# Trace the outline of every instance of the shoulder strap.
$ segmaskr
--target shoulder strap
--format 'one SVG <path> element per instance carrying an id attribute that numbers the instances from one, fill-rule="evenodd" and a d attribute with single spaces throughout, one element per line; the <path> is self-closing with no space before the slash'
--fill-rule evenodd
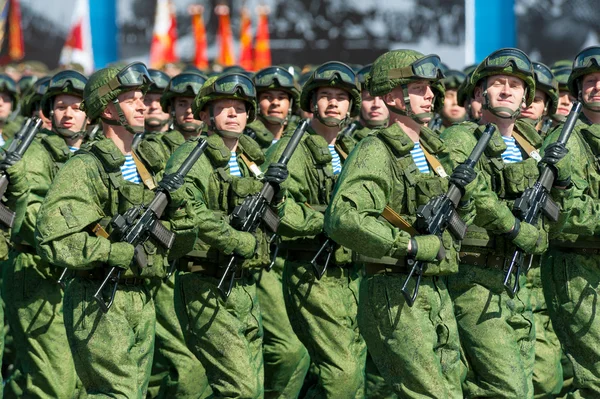
<path id="1" fill-rule="evenodd" d="M 338 153 L 342 161 L 344 161 L 347 159 L 348 155 L 341 147 L 336 141 L 335 148 L 335 149 Z"/>
<path id="2" fill-rule="evenodd" d="M 394 226 L 408 233 L 412 236 L 419 234 L 414 227 L 405 219 L 401 215 L 396 212 L 388 205 L 386 206 L 381 214 L 382 217 Z"/>
<path id="3" fill-rule="evenodd" d="M 513 136 L 517 142 L 525 151 L 529 156 L 539 162 L 541 159 L 541 157 L 539 153 L 520 133 L 515 130 L 514 132 L 513 130 Z"/>
<path id="4" fill-rule="evenodd" d="M 421 148 L 428 162 L 437 175 L 443 178 L 449 177 L 448 176 L 445 170 L 441 164 L 437 159 L 436 157 L 432 155 L 429 151 L 426 150 L 425 146 L 421 145 Z"/>
<path id="5" fill-rule="evenodd" d="M 243 152 L 239 154 L 241 159 L 249 170 L 251 171 L 253 175 L 257 178 L 263 174 L 259 167 L 252 161 L 243 153 Z"/>
<path id="6" fill-rule="evenodd" d="M 144 164 L 138 157 L 135 152 L 132 152 L 132 156 L 144 185 L 150 190 L 156 189 L 156 185 L 153 177 Z"/>

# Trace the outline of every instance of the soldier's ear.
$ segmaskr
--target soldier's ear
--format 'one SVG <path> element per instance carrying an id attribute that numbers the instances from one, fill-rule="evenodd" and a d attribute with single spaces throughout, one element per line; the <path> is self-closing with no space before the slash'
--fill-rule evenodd
<path id="1" fill-rule="evenodd" d="M 204 110 L 203 111 L 199 111 L 198 115 L 199 117 L 204 123 L 209 124 L 210 120 L 209 112 Z"/>
<path id="2" fill-rule="evenodd" d="M 113 119 L 113 116 L 117 115 L 116 109 L 113 103 L 111 102 L 108 103 L 108 104 L 102 112 L 100 116 L 105 119 Z"/>

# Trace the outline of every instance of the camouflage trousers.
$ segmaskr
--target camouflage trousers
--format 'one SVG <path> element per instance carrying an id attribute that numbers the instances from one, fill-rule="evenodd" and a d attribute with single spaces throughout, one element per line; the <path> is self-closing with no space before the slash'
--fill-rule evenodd
<path id="1" fill-rule="evenodd" d="M 374 362 L 386 381 L 400 398 L 421 398 L 425 395 L 436 398 L 462 398 L 461 382 L 465 373 L 465 368 L 461 362 L 459 338 L 451 300 L 442 277 L 423 277 L 421 283 L 418 296 L 413 306 L 408 306 L 401 291 L 406 274 L 392 274 L 368 276 L 362 281 L 358 317 L 360 328 Z M 414 280 L 410 289 L 414 287 Z"/>
<path id="2" fill-rule="evenodd" d="M 76 371 L 86 390 L 88 398 L 145 398 L 152 366 L 155 340 L 155 323 L 156 319 L 154 305 L 149 292 L 144 285 L 131 285 L 119 284 L 112 307 L 106 314 L 102 312 L 93 297 L 101 282 L 97 280 L 92 280 L 76 277 L 68 283 L 64 299 L 64 318 L 67 336 L 73 355 Z M 107 298 L 112 287 L 106 287 L 105 294 Z"/>
<path id="3" fill-rule="evenodd" d="M 358 329 L 357 315 L 358 307 L 359 284 L 362 277 L 360 272 L 352 267 L 344 268 L 334 265 L 330 265 L 325 275 L 319 281 L 315 276 L 309 263 L 294 262 L 287 259 L 284 266 L 283 287 L 286 307 L 293 329 L 308 351 L 318 379 L 317 383 L 309 389 L 306 398 L 362 398 L 365 394 L 365 377 L 366 345 Z"/>
<path id="4" fill-rule="evenodd" d="M 563 371 L 561 362 L 562 352 L 560 343 L 552 325 L 544 297 L 541 281 L 541 269 L 539 265 L 530 269 L 527 275 L 527 286 L 531 292 L 531 305 L 533 312 L 536 336 L 535 347 L 535 360 L 533 372 L 533 377 L 534 399 L 552 398 L 557 396 L 560 392 L 563 385 Z"/>
<path id="5" fill-rule="evenodd" d="M 262 398 L 264 394 L 264 383 L 262 345 L 263 334 L 260 307 L 257 299 L 255 282 L 250 272 L 244 271 L 244 277 L 235 281 L 230 295 L 225 302 L 217 289 L 218 279 L 197 273 L 184 272 L 177 274 L 175 286 L 175 309 L 182 328 L 187 345 L 204 366 L 209 383 L 215 397 Z"/>
<path id="6" fill-rule="evenodd" d="M 556 248 L 547 251 L 542 260 L 542 282 L 549 313 L 557 335 L 567 355 L 573 366 L 573 390 L 569 393 L 568 398 L 596 398 L 600 397 L 600 340 L 600 325 L 598 321 L 598 297 L 600 293 L 600 255 L 584 255 L 566 252 Z"/>
<path id="7" fill-rule="evenodd" d="M 285 306 L 282 283 L 284 260 L 279 256 L 270 272 L 262 268 L 257 274 L 257 293 L 261 309 L 264 333 L 263 348 L 265 379 L 265 397 L 272 397 L 297 398 L 301 390 L 310 365 L 310 358 L 307 350 L 293 331 Z"/>
<path id="8" fill-rule="evenodd" d="M 40 257 L 32 253 L 22 252 L 14 252 L 10 255 L 13 262 L 5 268 L 3 283 L 3 292 L 7 316 L 15 346 L 17 361 L 23 374 L 16 382 L 24 398 L 73 398 L 76 394 L 77 377 L 71 352 L 69 348 L 63 317 L 63 292 L 57 282 L 61 270 L 42 261 Z"/>
<path id="9" fill-rule="evenodd" d="M 504 270 L 465 264 L 460 264 L 459 273 L 448 277 L 448 290 L 453 300 L 462 348 L 468 367 L 467 377 L 463 387 L 465 398 L 482 397 L 524 399 L 533 398 L 532 378 L 535 355 L 535 333 L 534 320 L 530 303 L 530 290 L 525 286 L 526 276 L 520 275 L 520 290 L 512 299 L 503 284 Z"/>
<path id="10" fill-rule="evenodd" d="M 170 398 L 187 399 L 206 398 L 212 394 L 203 366 L 186 345 L 182 329 L 176 314 L 174 304 L 174 284 L 175 276 L 173 275 L 166 281 L 159 280 L 153 281 L 148 287 L 153 298 L 156 314 L 156 338 L 151 376 L 148 391 L 148 398 Z"/>

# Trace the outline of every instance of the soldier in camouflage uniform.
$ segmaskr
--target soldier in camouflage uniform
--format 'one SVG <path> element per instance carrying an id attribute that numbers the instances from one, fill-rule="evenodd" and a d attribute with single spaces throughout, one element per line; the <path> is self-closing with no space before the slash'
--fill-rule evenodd
<path id="1" fill-rule="evenodd" d="M 0 74 L 0 147 L 4 145 L 7 141 L 11 139 L 18 130 L 23 122 L 22 118 L 19 117 L 15 119 L 10 118 L 12 113 L 17 107 L 19 96 L 16 84 L 12 78 L 5 74 Z"/>
<path id="2" fill-rule="evenodd" d="M 256 93 L 252 81 L 244 75 L 234 73 L 211 77 L 203 85 L 193 104 L 194 117 L 203 121 L 208 127 L 208 148 L 186 176 L 185 182 L 176 180 L 173 175 L 198 142 L 194 138 L 179 147 L 168 161 L 164 179 L 173 187 L 170 219 L 186 254 L 178 262 L 178 272 L 175 282 L 175 307 L 188 346 L 205 368 L 209 383 L 215 397 L 233 397 L 258 398 L 264 396 L 263 387 L 262 324 L 253 269 L 269 264 L 267 237 L 260 230 L 253 234 L 236 230 L 229 224 L 228 214 L 249 195 L 257 193 L 263 185 L 255 176 L 264 160 L 263 152 L 257 143 L 242 133 L 247 122 L 254 120 L 256 113 Z M 217 285 L 230 258 L 234 254 L 246 260 L 238 266 L 230 296 L 224 299 Z"/>
<path id="3" fill-rule="evenodd" d="M 558 84 L 549 68 L 544 64 L 537 62 L 533 62 L 534 74 L 536 85 L 536 91 L 534 99 L 532 103 L 529 107 L 524 108 L 521 112 L 520 118 L 533 125 L 542 137 L 545 137 L 552 126 L 552 120 L 550 116 L 555 114 L 558 104 Z"/>
<path id="4" fill-rule="evenodd" d="M 464 72 L 466 76 L 464 80 L 457 90 L 457 102 L 462 105 L 467 111 L 467 119 L 473 121 L 477 121 L 481 117 L 481 113 L 482 105 L 479 101 L 472 96 L 473 90 L 470 84 L 472 74 L 476 66 L 465 68 Z"/>
<path id="5" fill-rule="evenodd" d="M 535 322 L 536 335 L 535 350 L 535 361 L 533 375 L 534 399 L 552 397 L 559 393 L 562 385 L 561 347 L 549 317 L 547 306 L 544 297 L 541 280 L 541 268 L 537 265 L 532 267 L 527 274 L 527 287 L 531 292 L 531 305 Z M 535 97 L 530 106 L 522 110 L 520 118 L 532 124 L 541 135 L 545 135 L 552 124 L 551 115 L 555 114 L 558 101 L 558 85 L 549 68 L 542 63 L 532 62 L 536 86 Z"/>
<path id="6" fill-rule="evenodd" d="M 297 111 L 299 107 L 300 93 L 298 89 L 293 76 L 289 72 L 282 68 L 277 66 L 272 66 L 259 71 L 254 75 L 253 80 L 257 90 L 258 112 L 257 120 L 248 125 L 245 133 L 251 135 L 265 151 L 274 143 L 277 142 L 286 131 L 293 131 L 296 124 L 292 122 L 292 117 Z"/>
<path id="7" fill-rule="evenodd" d="M 380 96 L 373 96 L 369 93 L 367 84 L 372 67 L 371 64 L 360 69 L 356 74 L 358 82 L 360 83 L 361 95 L 361 108 L 358 119 L 352 123 L 357 125 L 353 135 L 352 136 L 355 140 L 359 141 L 371 134 L 372 130 L 387 127 L 389 120 L 389 112 Z"/>
<path id="8" fill-rule="evenodd" d="M 161 176 L 169 158 L 177 148 L 187 140 L 200 134 L 206 125 L 194 116 L 192 110 L 192 104 L 195 97 L 206 80 L 206 76 L 193 72 L 185 72 L 171 78 L 163 92 L 160 101 L 163 112 L 170 114 L 173 122 L 173 129 L 166 132 L 148 132 L 144 134 L 144 140 L 141 141 L 136 149 L 139 156 L 149 167 L 153 173 Z"/>
<path id="9" fill-rule="evenodd" d="M 168 84 L 170 79 L 168 75 L 160 70 L 150 69 L 149 72 L 153 82 L 150 86 L 144 97 L 144 103 L 146 107 L 145 115 L 145 133 L 154 132 L 166 132 L 169 130 L 171 121 L 171 115 L 167 112 L 163 110 L 160 100 Z"/>
<path id="10" fill-rule="evenodd" d="M 467 112 L 463 103 L 458 102 L 458 90 L 460 86 L 466 78 L 466 75 L 460 71 L 454 70 L 450 70 L 445 73 L 445 76 L 442 82 L 444 84 L 445 92 L 444 106 L 441 113 L 442 119 L 442 127 L 440 131 L 456 123 L 460 123 L 466 120 L 467 116 Z"/>
<path id="11" fill-rule="evenodd" d="M 511 210 L 514 200 L 536 181 L 538 174 L 537 164 L 539 157 L 537 150 L 541 145 L 541 138 L 531 125 L 517 118 L 523 106 L 528 106 L 533 102 L 536 87 L 531 63 L 527 55 L 517 49 L 504 48 L 491 54 L 472 73 L 469 84 L 472 92 L 467 94 L 483 104 L 482 116 L 478 123 L 467 122 L 447 128 L 441 135 L 449 150 L 449 156 L 441 161 L 451 170 L 467 159 L 486 123 L 494 123 L 497 129 L 476 167 L 479 177 L 472 197 L 477 215 L 462 243 L 460 273 L 448 277 L 448 289 L 453 299 L 462 346 L 469 369 L 463 389 L 466 398 L 478 397 L 533 398 L 532 378 L 534 359 L 535 330 L 530 301 L 530 289 L 525 286 L 526 278 L 514 268 L 508 281 L 509 289 L 503 285 L 505 274 L 516 246 L 529 254 L 541 254 L 547 247 L 547 237 L 544 230 L 516 219 Z M 513 297 L 512 290 L 516 283 L 520 289 Z M 539 258 L 533 259 L 533 266 L 539 265 Z"/>
<path id="12" fill-rule="evenodd" d="M 32 143 L 21 159 L 15 154 L 9 154 L 0 166 L 8 175 L 11 183 L 7 192 L 9 206 L 19 215 L 11 231 L 14 251 L 11 255 L 13 262 L 4 270 L 3 291 L 7 307 L 7 316 L 15 343 L 17 359 L 25 378 L 22 382 L 22 395 L 29 397 L 43 397 L 72 398 L 75 394 L 77 380 L 72 355 L 69 349 L 63 318 L 63 292 L 57 282 L 62 270 L 51 265 L 36 254 L 34 232 L 39 208 L 54 178 L 61 167 L 81 145 L 87 124 L 87 117 L 80 107 L 87 78 L 75 71 L 67 70 L 58 73 L 49 80 L 48 88 L 41 101 L 42 111 L 51 119 L 52 131 L 43 129 Z"/>
<path id="13" fill-rule="evenodd" d="M 554 126 L 564 122 L 572 107 L 572 105 L 576 98 L 570 93 L 568 86 L 568 80 L 572 70 L 572 61 L 566 60 L 556 61 L 551 67 L 551 70 L 558 84 L 558 105 L 555 113 L 551 115 Z"/>
<path id="14" fill-rule="evenodd" d="M 385 53 L 374 62 L 368 88 L 372 95 L 381 96 L 390 112 L 390 126 L 362 140 L 349 157 L 338 182 L 333 200 L 325 215 L 325 229 L 331 238 L 357 252 L 356 260 L 365 266 L 366 276 L 361 285 L 358 322 L 373 360 L 386 381 L 400 398 L 415 398 L 424 395 L 441 398 L 462 398 L 461 383 L 464 371 L 460 361 L 459 339 L 451 301 L 442 276 L 457 271 L 458 262 L 457 255 L 458 243 L 446 232 L 441 240 L 438 236 L 412 236 L 415 232 L 413 226 L 417 206 L 425 204 L 431 197 L 441 194 L 447 190 L 447 176 L 436 158 L 447 151 L 439 136 L 426 126 L 433 116 L 434 92 L 431 84 L 442 78 L 438 56 L 426 56 L 413 50 L 396 50 Z M 409 271 L 407 257 L 428 262 L 416 302 L 411 308 L 400 291 Z M 412 291 L 416 285 L 413 278 L 408 287 Z"/>
<path id="15" fill-rule="evenodd" d="M 600 254 L 598 204 L 600 196 L 597 183 L 600 179 L 600 170 L 597 165 L 600 152 L 600 47 L 595 46 L 582 50 L 575 58 L 568 84 L 571 95 L 583 103 L 583 111 L 566 146 L 555 143 L 562 128 L 555 129 L 544 142 L 544 161 L 556 168 L 557 176 L 552 195 L 562 208 L 558 223 L 552 227 L 550 249 L 544 256 L 541 276 L 546 300 L 553 325 L 557 335 L 573 365 L 574 376 L 573 389 L 568 398 L 600 398 L 600 351 L 597 343 L 600 339 L 600 327 L 595 318 L 598 314 L 596 298 L 600 288 Z"/>
<path id="16" fill-rule="evenodd" d="M 25 117 L 37 117 L 41 119 L 43 123 L 42 126 L 44 129 L 51 130 L 51 121 L 43 113 L 41 109 L 41 99 L 47 90 L 50 76 L 46 76 L 37 80 L 29 91 L 25 94 L 21 100 L 21 114 Z"/>
<path id="17" fill-rule="evenodd" d="M 91 75 L 85 87 L 81 107 L 90 119 L 100 118 L 104 135 L 71 158 L 60 170 L 53 182 L 39 211 L 35 235 L 37 249 L 42 259 L 58 267 L 65 267 L 72 270 L 73 279 L 68 283 L 64 298 L 64 318 L 66 330 L 77 373 L 90 397 L 107 397 L 140 398 L 145 397 L 152 364 L 155 332 L 155 311 L 151 296 L 144 281 L 164 278 L 166 271 L 166 258 L 164 249 L 151 238 L 143 244 L 141 251 L 145 252 L 148 263 L 141 265 L 134 261 L 134 247 L 126 242 L 112 242 L 108 237 L 113 227 L 108 223 L 113 216 L 123 213 L 132 207 L 149 203 L 155 195 L 141 181 L 131 147 L 135 133 L 143 131 L 144 115 L 143 92 L 151 81 L 148 71 L 143 64 L 136 62 L 122 68 L 110 67 L 98 70 Z M 112 266 L 121 270 L 116 281 L 111 281 L 100 294 L 104 301 L 110 299 L 115 283 L 114 301 L 108 312 L 104 314 L 93 297 Z"/>
<path id="18" fill-rule="evenodd" d="M 278 231 L 282 238 L 279 254 L 284 264 L 275 267 L 283 267 L 283 293 L 287 310 L 293 329 L 308 351 L 317 379 L 309 389 L 307 397 L 364 397 L 364 374 L 366 347 L 358 331 L 356 316 L 358 301 L 358 287 L 361 275 L 351 262 L 350 252 L 335 244 L 333 256 L 326 272 L 319 280 L 310 263 L 326 238 L 323 232 L 323 213 L 330 200 L 334 184 L 345 160 L 355 141 L 349 137 L 338 137 L 341 131 L 360 111 L 361 98 L 354 71 L 348 66 L 339 62 L 329 62 L 317 67 L 303 86 L 300 101 L 301 110 L 313 113 L 314 117 L 288 166 L 290 177 L 283 185 L 286 191 L 285 200 L 278 207 L 281 222 Z M 268 161 L 276 162 L 288 143 L 289 137 L 285 136 L 267 152 Z M 324 256 L 317 261 L 323 263 Z M 280 166 L 276 163 L 270 167 Z"/>
<path id="19" fill-rule="evenodd" d="M 257 293 L 261 308 L 264 333 L 263 348 L 265 379 L 265 396 L 270 398 L 281 397 L 295 398 L 299 396 L 310 364 L 309 354 L 292 329 L 285 306 L 282 282 L 284 259 L 278 255 L 271 270 L 261 269 L 257 274 Z M 265 150 L 278 142 L 282 135 L 290 134 L 295 126 L 290 120 L 292 113 L 299 109 L 300 94 L 292 75 L 281 67 L 267 67 L 256 73 L 253 79 L 258 94 L 258 118 L 247 126 L 246 135 L 251 128 L 258 143 Z M 269 163 L 263 163 L 264 171 Z"/>
<path id="20" fill-rule="evenodd" d="M 153 298 L 156 312 L 156 339 L 152 372 L 148 390 L 148 398 L 194 398 L 205 397 L 211 393 L 203 366 L 186 345 L 182 329 L 174 308 L 174 297 L 175 277 L 172 272 L 165 281 L 157 280 L 147 286 Z M 145 131 L 143 139 L 134 151 L 148 166 L 151 172 L 158 176 L 162 176 L 168 159 L 176 149 L 190 137 L 186 132 L 201 128 L 204 124 L 190 115 L 192 101 L 206 80 L 206 76 L 193 72 L 184 72 L 170 79 L 163 72 L 157 73 L 149 70 L 155 84 L 150 86 L 150 93 L 145 94 L 145 103 L 148 104 L 148 98 L 155 98 L 150 107 L 155 107 L 158 100 L 161 112 L 167 117 L 167 122 L 173 120 L 177 130 L 164 131 L 164 129 Z M 163 89 L 159 90 L 153 87 L 164 82 Z M 168 130 L 169 124 L 161 122 L 162 126 Z M 176 259 L 169 259 L 173 267 Z M 146 116 L 146 130 L 149 124 Z"/>

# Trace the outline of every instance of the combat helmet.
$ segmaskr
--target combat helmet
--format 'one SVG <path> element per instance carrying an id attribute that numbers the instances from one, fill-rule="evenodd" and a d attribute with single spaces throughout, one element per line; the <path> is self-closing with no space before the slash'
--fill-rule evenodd
<path id="1" fill-rule="evenodd" d="M 534 75 L 535 79 L 536 89 L 540 90 L 548 96 L 545 106 L 545 110 L 549 116 L 555 113 L 558 106 L 558 83 L 555 78 L 549 67 L 542 63 L 538 62 L 533 62 Z"/>
<path id="2" fill-rule="evenodd" d="M 64 70 L 56 74 L 49 79 L 47 89 L 41 99 L 41 109 L 45 116 L 51 120 L 52 130 L 64 137 L 75 138 L 82 136 L 86 133 L 87 123 L 86 119 L 83 124 L 77 132 L 64 128 L 60 128 L 56 127 L 53 115 L 54 100 L 58 95 L 65 94 L 83 98 L 84 89 L 88 80 L 84 75 L 74 70 Z"/>
<path id="3" fill-rule="evenodd" d="M 300 98 L 300 92 L 295 81 L 294 77 L 289 71 L 282 67 L 276 66 L 270 66 L 259 71 L 254 75 L 253 80 L 256 90 L 257 96 L 262 92 L 269 90 L 280 90 L 286 92 L 290 98 L 290 105 L 288 114 L 284 119 L 280 118 L 262 115 L 259 111 L 258 118 L 270 124 L 278 124 L 283 125 L 287 124 L 292 114 L 296 112 L 299 106 Z"/>
<path id="4" fill-rule="evenodd" d="M 527 55 L 521 50 L 514 48 L 502 48 L 487 56 L 477 67 L 473 72 L 470 78 L 470 91 L 473 92 L 475 88 L 489 76 L 502 75 L 514 76 L 522 80 L 525 84 L 525 88 L 523 101 L 528 107 L 533 102 L 535 95 L 535 81 L 532 63 Z M 514 111 L 506 107 L 490 107 L 489 100 L 487 96 L 487 84 L 484 84 L 483 101 L 482 108 L 488 110 L 498 117 L 506 119 L 514 119 L 520 114 L 521 110 L 520 106 Z M 508 112 L 508 116 L 502 114 Z"/>
<path id="5" fill-rule="evenodd" d="M 415 114 L 412 109 L 408 92 L 408 85 L 414 82 L 426 80 L 431 82 L 431 88 L 435 96 L 432 108 L 437 110 L 443 103 L 444 87 L 437 82 L 444 77 L 440 58 L 435 53 L 426 56 L 419 52 L 412 50 L 401 49 L 387 52 L 377 58 L 373 65 L 369 87 L 370 93 L 375 96 L 383 96 L 399 86 L 403 89 L 405 110 L 400 109 L 387 104 L 388 108 L 394 113 L 410 117 L 418 123 L 423 124 L 434 116 L 433 112 Z"/>
<path id="6" fill-rule="evenodd" d="M 150 76 L 153 82 L 148 86 L 147 93 L 151 93 L 162 94 L 166 87 L 170 79 L 170 78 L 165 72 L 155 69 L 149 69 L 148 71 Z"/>
<path id="7" fill-rule="evenodd" d="M 600 103 L 590 103 L 583 101 L 582 90 L 582 81 L 584 76 L 596 72 L 600 72 L 600 46 L 592 46 L 581 51 L 575 58 L 572 65 L 572 71 L 568 80 L 567 85 L 571 94 L 582 103 L 583 106 L 593 112 L 599 112 Z"/>
<path id="8" fill-rule="evenodd" d="M 571 95 L 568 85 L 568 81 L 572 71 L 572 66 L 573 62 L 569 60 L 559 60 L 554 63 L 550 68 L 558 84 L 559 96 L 560 98 L 561 92 L 568 92 L 570 97 Z M 552 119 L 558 122 L 565 122 L 567 117 L 564 115 L 556 113 L 552 113 Z"/>
<path id="9" fill-rule="evenodd" d="M 49 83 L 51 76 L 46 76 L 37 80 L 29 90 L 24 96 L 22 100 L 22 107 L 21 114 L 26 117 L 31 117 L 35 113 L 40 110 L 42 96 L 46 93 Z M 0 76 L 0 82 L 2 79 Z M 1 88 L 1 82 L 0 85 Z"/>
<path id="10" fill-rule="evenodd" d="M 110 125 L 120 125 L 133 134 L 141 133 L 143 130 L 143 126 L 137 127 L 133 127 L 129 125 L 118 101 L 118 96 L 126 92 L 134 90 L 141 90 L 145 93 L 152 81 L 149 73 L 145 65 L 140 62 L 133 62 L 121 68 L 115 67 L 109 67 L 98 70 L 91 75 L 85 87 L 81 109 L 85 111 L 88 117 L 92 121 L 100 117 L 102 121 Z M 114 105 L 118 114 L 118 121 L 101 118 L 101 114 L 111 101 Z"/>
<path id="11" fill-rule="evenodd" d="M 250 78 L 243 74 L 237 73 L 225 73 L 218 76 L 212 76 L 206 81 L 195 98 L 192 107 L 193 114 L 195 119 L 201 119 L 199 115 L 207 106 L 211 102 L 221 99 L 231 99 L 240 100 L 246 103 L 246 110 L 248 115 L 247 124 L 255 120 L 257 110 L 256 91 L 254 84 Z M 210 116 L 210 128 L 221 136 L 235 138 L 239 137 L 242 133 L 221 130 L 217 129 L 214 119 L 213 107 L 208 107 L 208 111 Z"/>
<path id="12" fill-rule="evenodd" d="M 347 124 L 351 117 L 358 116 L 360 112 L 361 100 L 361 95 L 354 71 L 347 65 L 343 63 L 335 61 L 331 61 L 321 65 L 314 70 L 303 85 L 300 98 L 300 106 L 303 111 L 311 113 L 322 123 L 328 126 L 336 125 L 341 127 Z M 316 110 L 316 92 L 319 87 L 332 87 L 341 89 L 347 91 L 350 97 L 349 115 L 340 120 L 336 118 L 321 118 Z M 311 109 L 311 101 L 314 105 Z"/>
<path id="13" fill-rule="evenodd" d="M 186 97 L 195 98 L 199 93 L 201 88 L 208 78 L 204 75 L 196 72 L 183 72 L 170 79 L 161 97 L 160 101 L 163 112 L 170 114 L 173 119 L 173 122 L 176 128 L 185 132 L 196 132 L 203 127 L 203 123 L 191 122 L 178 123 L 175 117 L 174 99 L 178 97 Z"/>

